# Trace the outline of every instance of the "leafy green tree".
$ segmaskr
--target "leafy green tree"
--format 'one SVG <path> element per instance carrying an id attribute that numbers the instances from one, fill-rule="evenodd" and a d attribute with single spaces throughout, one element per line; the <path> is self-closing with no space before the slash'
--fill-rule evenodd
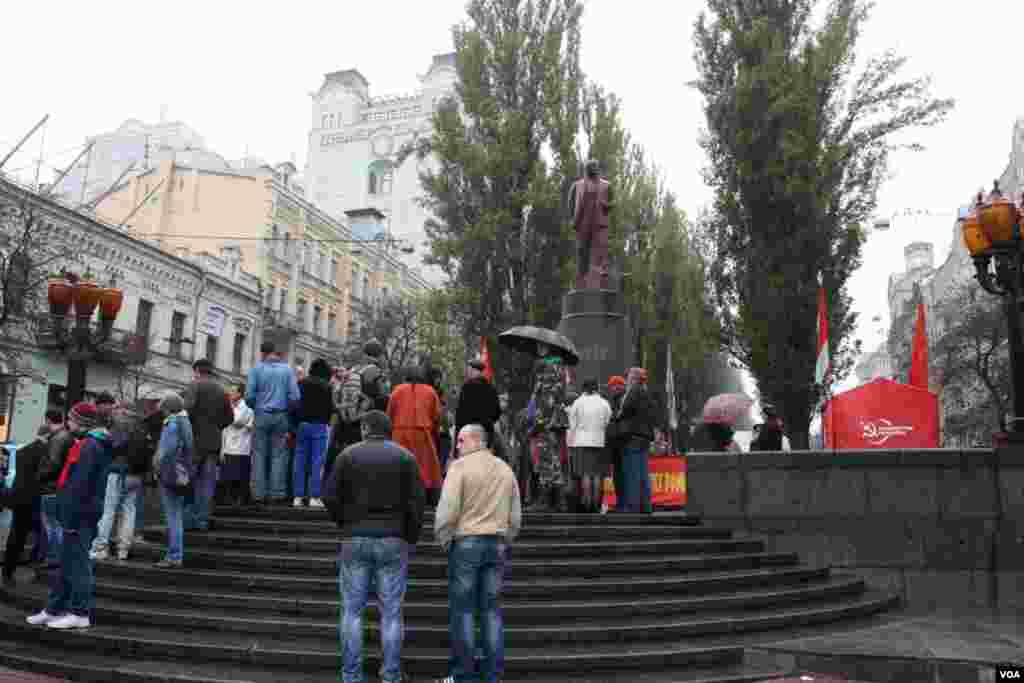
<path id="1" fill-rule="evenodd" d="M 715 248 L 710 274 L 723 325 L 723 338 L 731 354 L 750 370 L 762 395 L 778 406 L 790 430 L 793 448 L 807 448 L 810 416 L 823 388 L 814 384 L 817 291 L 819 276 L 827 293 L 832 369 L 825 381 L 826 387 L 843 378 L 853 365 L 851 335 L 856 319 L 847 289 L 848 278 L 861 263 L 862 227 L 875 210 L 877 191 L 885 178 L 895 138 L 906 130 L 938 124 L 952 108 L 952 101 L 931 98 L 929 79 L 896 80 L 905 60 L 890 53 L 870 60 L 855 77 L 855 47 L 869 13 L 867 0 L 831 0 L 819 26 L 811 22 L 816 0 L 708 0 L 708 10 L 695 24 L 696 87 L 705 98 L 706 130 L 700 141 L 709 158 L 705 178 L 715 191 L 714 208 L 704 225 Z"/>
<path id="2" fill-rule="evenodd" d="M 427 261 L 442 268 L 455 290 L 476 293 L 458 300 L 467 338 L 492 337 L 511 326 L 521 324 L 558 325 L 561 300 L 571 273 L 572 243 L 563 205 L 578 165 L 575 149 L 580 114 L 582 75 L 579 64 L 581 2 L 574 0 L 523 2 L 519 0 L 470 0 L 467 21 L 453 29 L 457 73 L 456 98 L 439 106 L 432 119 L 432 133 L 403 151 L 399 158 L 433 159 L 433 165 L 420 175 L 424 205 L 434 217 L 425 225 L 432 249 Z M 528 358 L 495 348 L 496 364 L 508 389 L 524 396 L 529 388 Z"/>
<path id="3" fill-rule="evenodd" d="M 463 307 L 460 302 L 468 293 L 446 288 L 435 288 L 424 294 L 417 301 L 418 316 L 416 345 L 420 352 L 422 363 L 440 371 L 446 395 L 453 396 L 464 380 L 465 367 L 472 354 L 465 336 L 460 333 L 465 324 L 459 312 Z"/>

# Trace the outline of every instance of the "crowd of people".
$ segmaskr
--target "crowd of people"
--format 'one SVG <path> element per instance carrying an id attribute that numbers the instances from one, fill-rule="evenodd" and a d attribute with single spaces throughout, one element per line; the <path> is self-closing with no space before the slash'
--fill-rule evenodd
<path id="1" fill-rule="evenodd" d="M 27 622 L 55 629 L 89 628 L 94 616 L 94 562 L 126 561 L 141 535 L 147 490 L 158 495 L 166 529 L 166 549 L 155 565 L 162 569 L 180 569 L 185 561 L 185 531 L 207 531 L 215 505 L 293 506 L 325 509 L 341 528 L 341 637 L 344 645 L 343 680 L 362 680 L 362 613 L 374 585 L 381 605 L 384 681 L 400 681 L 401 615 L 409 558 L 420 536 L 426 506 L 435 507 L 435 537 L 449 556 L 452 680 L 495 680 L 503 668 L 500 590 L 510 547 L 520 529 L 524 502 L 541 511 L 601 512 L 605 477 L 613 476 L 619 512 L 652 512 L 647 462 L 660 413 L 646 387 L 646 371 L 636 367 L 600 386 L 595 378 L 583 382 L 581 396 L 569 393 L 559 358 L 541 358 L 529 404 L 515 415 L 485 375 L 482 361 L 470 361 L 452 413 L 438 374 L 429 368 L 411 368 L 392 378 L 383 367 L 380 344 L 371 341 L 354 367 L 333 370 L 324 359 L 316 359 L 306 371 L 290 366 L 270 342 L 261 346 L 262 360 L 250 371 L 246 383 L 224 388 L 205 359 L 193 363 L 193 381 L 182 393 L 167 393 L 148 415 L 107 395 L 72 406 L 66 417 L 52 410 L 37 439 L 19 450 L 14 486 L 0 489 L 0 505 L 15 510 L 2 572 L 10 588 L 29 533 L 36 532 L 32 555 L 50 584 L 46 605 Z M 475 643 L 474 613 L 480 611 L 482 643 Z"/>

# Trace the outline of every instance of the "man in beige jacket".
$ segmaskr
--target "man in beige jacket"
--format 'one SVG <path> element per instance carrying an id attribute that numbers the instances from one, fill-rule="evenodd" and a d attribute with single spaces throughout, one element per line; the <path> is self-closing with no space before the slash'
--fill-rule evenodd
<path id="1" fill-rule="evenodd" d="M 500 592 L 508 560 L 508 547 L 517 536 L 521 526 L 521 508 L 518 484 L 511 467 L 492 453 L 487 444 L 487 432 L 481 424 L 470 424 L 462 428 L 456 439 L 460 457 L 449 465 L 435 517 L 435 536 L 448 554 L 450 633 L 454 681 L 495 681 L 500 679 L 504 668 L 503 622 L 500 607 Z M 479 672 L 474 664 L 475 642 L 474 613 L 479 605 L 480 610 L 483 656 Z"/>

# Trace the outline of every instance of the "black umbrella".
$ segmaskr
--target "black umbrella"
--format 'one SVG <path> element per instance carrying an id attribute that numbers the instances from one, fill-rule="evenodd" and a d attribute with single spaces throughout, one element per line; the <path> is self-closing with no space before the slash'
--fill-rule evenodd
<path id="1" fill-rule="evenodd" d="M 579 356 L 573 343 L 566 337 L 551 329 L 533 326 L 519 326 L 501 333 L 498 337 L 499 343 L 509 348 L 536 356 L 541 356 L 539 345 L 545 345 L 549 348 L 548 353 L 560 356 L 569 365 L 577 365 L 579 361 Z"/>

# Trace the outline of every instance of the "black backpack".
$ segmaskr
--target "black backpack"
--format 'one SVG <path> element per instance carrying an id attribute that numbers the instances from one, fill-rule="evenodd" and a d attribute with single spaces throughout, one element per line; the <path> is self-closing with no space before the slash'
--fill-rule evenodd
<path id="1" fill-rule="evenodd" d="M 380 407 L 382 402 L 385 406 L 390 393 L 387 379 L 379 366 L 371 364 L 362 368 L 359 372 L 361 383 L 361 393 L 369 400 L 370 408 L 375 409 L 384 409 Z"/>

